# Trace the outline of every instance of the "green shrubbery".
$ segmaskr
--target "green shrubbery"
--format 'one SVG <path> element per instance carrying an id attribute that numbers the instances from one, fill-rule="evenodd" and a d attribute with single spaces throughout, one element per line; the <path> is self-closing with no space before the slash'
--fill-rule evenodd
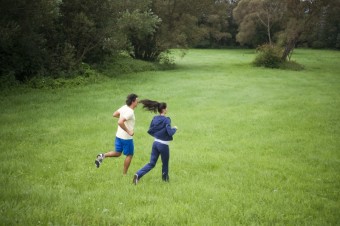
<path id="1" fill-rule="evenodd" d="M 66 87 L 68 87 L 85 86 L 83 85 L 98 83 L 98 82 L 103 81 L 107 79 L 105 76 L 98 74 L 93 74 L 86 77 L 84 76 L 77 76 L 73 78 L 60 78 L 54 79 L 50 77 L 35 77 L 28 82 L 27 85 L 32 88 L 43 89 L 54 89 Z"/>
<path id="2" fill-rule="evenodd" d="M 174 69 L 175 65 L 175 60 L 173 54 L 172 56 L 169 52 L 165 53 L 161 53 L 158 58 L 158 68 L 162 70 Z"/>
<path id="3" fill-rule="evenodd" d="M 53 89 L 65 87 L 70 87 L 81 86 L 89 84 L 92 84 L 104 81 L 111 77 L 120 76 L 126 74 L 138 72 L 149 71 L 154 71 L 159 69 L 157 64 L 140 60 L 133 59 L 129 56 L 125 55 L 119 55 L 113 59 L 109 59 L 102 64 L 92 67 L 88 64 L 82 63 L 79 71 L 75 73 L 75 75 L 70 75 L 62 77 L 58 76 L 59 77 L 54 78 L 47 76 L 36 76 L 31 79 L 27 81 L 27 85 L 32 88 L 41 89 Z"/>
<path id="4" fill-rule="evenodd" d="M 174 63 L 173 59 L 170 57 L 165 58 L 158 63 L 148 62 L 134 59 L 125 54 L 121 54 L 113 58 L 109 58 L 104 62 L 95 66 L 91 66 L 85 63 L 81 63 L 79 70 L 71 74 L 52 76 L 44 76 L 38 75 L 26 80 L 21 83 L 17 80 L 14 75 L 9 74 L 9 75 L 0 77 L 0 85 L 1 89 L 6 89 L 16 87 L 21 84 L 25 84 L 29 87 L 37 89 L 53 89 L 65 87 L 73 87 L 96 83 L 104 81 L 112 77 L 121 76 L 125 74 L 147 71 L 154 71 L 156 70 L 169 69 L 171 65 L 173 67 Z"/>
<path id="5" fill-rule="evenodd" d="M 158 69 L 154 63 L 140 60 L 133 59 L 129 56 L 126 54 L 122 54 L 118 56 L 115 56 L 117 57 L 107 59 L 103 64 L 97 66 L 97 69 L 103 74 L 108 77 L 113 77 L 125 74 L 140 72 L 147 71 L 154 71 Z"/>
<path id="6" fill-rule="evenodd" d="M 264 44 L 266 45 L 259 46 L 256 50 L 258 54 L 253 62 L 254 65 L 260 67 L 262 66 L 268 68 L 277 68 L 289 70 L 302 70 L 303 66 L 293 61 L 286 61 L 281 58 L 283 52 L 283 48 L 275 45 Z"/>
<path id="7" fill-rule="evenodd" d="M 272 45 L 266 44 L 261 46 L 260 46 L 255 50 L 259 53 L 256 57 L 253 63 L 254 63 L 255 66 L 262 66 L 270 68 L 279 68 L 281 63 L 282 63 L 281 57 L 283 49 L 279 47 Z"/>

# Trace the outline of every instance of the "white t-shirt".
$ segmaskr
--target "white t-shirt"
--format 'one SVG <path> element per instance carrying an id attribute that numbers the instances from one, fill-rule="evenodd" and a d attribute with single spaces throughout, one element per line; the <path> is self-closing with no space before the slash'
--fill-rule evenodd
<path id="1" fill-rule="evenodd" d="M 120 114 L 120 115 L 119 119 L 123 118 L 127 120 L 124 123 L 128 130 L 134 130 L 135 120 L 134 110 L 129 107 L 126 105 L 125 105 L 123 106 L 117 110 Z M 118 138 L 125 139 L 133 139 L 133 137 L 131 136 L 126 132 L 118 125 L 118 127 L 116 135 Z"/>

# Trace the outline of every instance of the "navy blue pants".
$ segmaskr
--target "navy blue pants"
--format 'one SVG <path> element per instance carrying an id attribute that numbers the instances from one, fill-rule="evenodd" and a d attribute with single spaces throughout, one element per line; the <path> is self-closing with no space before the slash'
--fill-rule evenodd
<path id="1" fill-rule="evenodd" d="M 136 173 L 137 174 L 139 179 L 141 178 L 152 169 L 154 168 L 160 155 L 161 155 L 162 165 L 162 179 L 166 181 L 168 181 L 169 159 L 170 156 L 169 151 L 169 146 L 155 141 L 152 146 L 151 156 L 150 158 L 150 162 L 147 164 Z"/>

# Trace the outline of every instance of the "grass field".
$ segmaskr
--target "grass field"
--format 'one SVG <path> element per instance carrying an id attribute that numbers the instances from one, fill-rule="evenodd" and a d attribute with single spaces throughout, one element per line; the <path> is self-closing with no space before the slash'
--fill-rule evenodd
<path id="1" fill-rule="evenodd" d="M 137 73 L 111 79 L 107 82 L 80 87 L 49 90 L 35 90 L 24 88 L 2 93 L 0 97 L 0 192 L 0 225 L 340 225 L 340 51 L 296 50 L 292 58 L 305 66 L 304 71 L 286 71 L 251 67 L 250 63 L 255 57 L 253 50 L 190 50 L 184 58 L 176 57 L 176 70 Z M 170 146 L 170 184 L 161 181 L 161 162 L 135 186 L 131 183 L 134 173 L 148 161 L 153 140 L 146 132 L 154 114 L 136 108 L 135 155 L 127 176 L 122 175 L 124 158 L 106 159 L 99 169 L 95 168 L 94 161 L 97 154 L 112 149 L 117 123 L 111 114 L 124 103 L 126 95 L 132 91 L 141 97 L 168 102 L 168 115 L 179 129 Z"/>

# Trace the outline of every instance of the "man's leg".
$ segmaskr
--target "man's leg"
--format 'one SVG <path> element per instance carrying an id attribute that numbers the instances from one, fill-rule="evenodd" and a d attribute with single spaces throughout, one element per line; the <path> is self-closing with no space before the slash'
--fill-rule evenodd
<path id="1" fill-rule="evenodd" d="M 124 161 L 124 165 L 123 174 L 126 175 L 131 162 L 133 157 L 133 155 L 127 155 Z"/>
<path id="2" fill-rule="evenodd" d="M 123 145 L 122 140 L 116 137 L 115 142 L 115 149 L 120 151 L 110 151 L 106 153 L 98 154 L 96 159 L 95 162 L 96 167 L 99 168 L 101 163 L 103 162 L 104 158 L 109 157 L 117 157 L 121 156 L 122 152 L 122 151 L 119 150 L 123 150 Z"/>
<path id="3" fill-rule="evenodd" d="M 121 152 L 114 151 L 110 151 L 104 154 L 101 154 L 97 155 L 97 157 L 95 161 L 95 163 L 97 167 L 98 169 L 100 165 L 103 162 L 104 158 L 109 157 L 119 157 L 121 154 Z"/>
<path id="4" fill-rule="evenodd" d="M 104 154 L 105 157 L 117 157 L 121 156 L 122 153 L 120 152 L 114 151 L 110 151 Z"/>
<path id="5" fill-rule="evenodd" d="M 123 154 L 127 156 L 126 157 L 124 161 L 124 164 L 123 175 L 126 175 L 128 170 L 134 154 L 134 144 L 132 139 L 130 140 L 124 140 Z"/>

